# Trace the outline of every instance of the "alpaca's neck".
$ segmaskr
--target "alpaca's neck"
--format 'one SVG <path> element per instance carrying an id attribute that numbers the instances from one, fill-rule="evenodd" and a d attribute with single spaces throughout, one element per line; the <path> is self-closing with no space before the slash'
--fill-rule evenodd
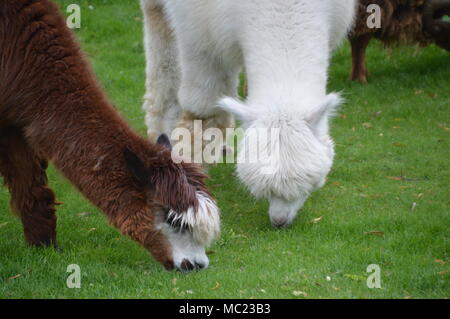
<path id="1" fill-rule="evenodd" d="M 300 101 L 309 95 L 312 99 L 318 99 L 324 96 L 326 92 L 327 74 L 330 53 L 328 36 L 329 30 L 325 20 L 314 12 L 293 12 L 287 11 L 287 7 L 282 5 L 278 8 L 276 4 L 268 2 L 268 14 L 262 15 L 260 11 L 250 14 L 241 37 L 249 88 L 248 101 L 258 103 L 268 99 L 281 100 L 288 104 Z"/>
<path id="2" fill-rule="evenodd" d="M 92 202 L 99 207 L 109 215 L 116 214 L 115 210 L 120 209 L 123 196 L 133 195 L 136 191 L 130 180 L 128 171 L 123 160 L 123 149 L 137 144 L 140 149 L 145 141 L 131 130 L 129 126 L 123 121 L 98 88 L 94 86 L 84 92 L 78 98 L 74 97 L 72 101 L 60 106 L 54 104 L 55 112 L 50 123 L 41 122 L 39 117 L 29 126 L 32 130 L 30 138 L 35 146 L 49 158 L 63 175 L 67 178 Z M 69 96 L 63 100 L 70 100 Z"/>

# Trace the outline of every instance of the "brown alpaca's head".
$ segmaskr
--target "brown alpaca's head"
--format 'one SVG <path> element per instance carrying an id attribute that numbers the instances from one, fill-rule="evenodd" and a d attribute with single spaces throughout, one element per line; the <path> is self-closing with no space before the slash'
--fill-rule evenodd
<path id="1" fill-rule="evenodd" d="M 184 270 L 188 270 L 207 267 L 209 262 L 204 250 L 218 235 L 220 231 L 220 221 L 219 210 L 214 200 L 205 186 L 206 175 L 200 166 L 196 164 L 174 161 L 171 152 L 172 148 L 168 137 L 164 134 L 158 138 L 156 145 L 148 143 L 145 148 L 136 151 L 125 148 L 123 155 L 128 169 L 139 188 L 145 190 L 146 198 L 154 213 L 158 211 L 155 227 L 162 231 L 172 245 L 174 263 L 177 268 Z"/>

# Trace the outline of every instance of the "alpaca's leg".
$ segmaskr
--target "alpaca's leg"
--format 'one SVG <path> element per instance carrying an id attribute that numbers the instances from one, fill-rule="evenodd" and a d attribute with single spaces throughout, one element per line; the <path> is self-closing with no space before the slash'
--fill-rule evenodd
<path id="1" fill-rule="evenodd" d="M 367 84 L 368 72 L 365 60 L 365 52 L 368 45 L 372 37 L 371 33 L 353 38 L 350 39 L 352 51 L 352 65 L 351 80 L 361 82 L 359 83 Z"/>
<path id="2" fill-rule="evenodd" d="M 43 246 L 56 245 L 56 224 L 57 218 L 55 212 L 55 196 L 53 192 L 47 185 L 47 178 L 46 174 L 47 162 L 37 156 L 27 143 L 19 130 L 15 129 L 10 129 L 0 132 L 0 172 L 11 193 L 11 208 L 21 219 L 24 228 L 24 232 L 26 240 L 30 245 Z"/>
<path id="3" fill-rule="evenodd" d="M 144 40 L 146 56 L 146 92 L 144 98 L 143 108 L 146 113 L 145 118 L 149 138 L 154 141 L 162 133 L 170 134 L 179 118 L 180 108 L 178 103 L 177 94 L 179 83 L 179 72 L 178 68 L 176 43 L 171 29 L 166 18 L 162 5 L 157 0 L 141 0 L 141 5 L 144 16 Z"/>
<path id="4" fill-rule="evenodd" d="M 219 109 L 216 106 L 221 97 L 228 96 L 237 96 L 237 90 L 239 66 L 233 67 L 227 67 L 218 65 L 217 61 L 212 61 L 211 57 L 205 56 L 204 58 L 192 57 L 187 54 L 183 58 L 181 83 L 178 98 L 183 111 L 179 121 L 177 127 L 188 128 L 191 134 L 191 148 L 193 151 L 193 160 L 203 158 L 203 163 L 211 164 L 219 160 L 226 149 L 226 129 L 234 127 L 234 119 L 232 115 Z M 217 129 L 217 133 L 221 133 L 223 140 L 215 137 L 210 140 L 207 136 L 194 135 L 194 125 L 195 121 L 201 121 L 202 127 L 202 134 L 209 129 Z M 217 150 L 212 154 L 203 151 L 206 145 L 211 149 Z"/>

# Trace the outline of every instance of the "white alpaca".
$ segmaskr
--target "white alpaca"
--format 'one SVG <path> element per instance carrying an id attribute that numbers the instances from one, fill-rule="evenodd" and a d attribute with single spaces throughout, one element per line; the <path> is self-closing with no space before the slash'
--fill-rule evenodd
<path id="1" fill-rule="evenodd" d="M 141 0 L 145 18 L 145 36 L 147 59 L 147 90 L 144 107 L 147 111 L 147 126 L 151 137 L 170 132 L 176 126 L 190 127 L 192 118 L 204 119 L 207 127 L 225 128 L 233 122 L 228 113 L 235 114 L 241 121 L 244 128 L 280 128 L 280 135 L 273 142 L 278 152 L 269 156 L 274 164 L 269 172 L 262 173 L 263 163 L 238 163 L 237 168 L 238 176 L 255 196 L 269 199 L 270 207 L 269 212 L 272 224 L 277 227 L 287 226 L 291 223 L 311 192 L 322 187 L 333 162 L 334 146 L 329 134 L 329 117 L 340 103 L 340 96 L 334 93 L 326 95 L 327 73 L 331 52 L 343 39 L 351 25 L 356 4 L 353 0 Z M 248 83 L 248 97 L 246 102 L 235 99 L 238 73 L 245 66 Z M 250 137 L 246 134 L 242 143 L 246 143 Z"/>

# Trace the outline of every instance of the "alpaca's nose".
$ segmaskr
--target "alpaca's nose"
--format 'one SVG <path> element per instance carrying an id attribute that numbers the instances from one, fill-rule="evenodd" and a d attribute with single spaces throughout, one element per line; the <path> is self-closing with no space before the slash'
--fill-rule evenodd
<path id="1" fill-rule="evenodd" d="M 181 269 L 179 270 L 184 271 L 190 271 L 194 270 L 195 266 L 188 260 L 187 259 L 183 259 L 183 261 L 181 263 L 180 267 Z"/>
<path id="2" fill-rule="evenodd" d="M 275 218 L 271 218 L 271 223 L 273 227 L 278 228 L 284 228 L 288 226 L 289 225 L 288 218 L 281 217 L 277 217 Z"/>
<path id="3" fill-rule="evenodd" d="M 196 270 L 200 270 L 206 268 L 207 264 L 202 262 L 193 262 L 189 260 L 185 259 L 183 259 L 180 266 L 180 270 L 184 272 Z"/>
<path id="4" fill-rule="evenodd" d="M 195 262 L 195 265 L 196 269 L 201 270 L 199 269 L 203 269 L 207 266 L 206 265 L 205 263 L 201 263 Z"/>
<path id="5" fill-rule="evenodd" d="M 305 201 L 306 197 L 289 201 L 282 198 L 276 197 L 274 196 L 269 199 L 270 203 L 269 212 L 270 220 L 274 228 L 284 228 L 289 226 L 293 221 L 296 216 L 298 211 L 301 207 Z"/>

